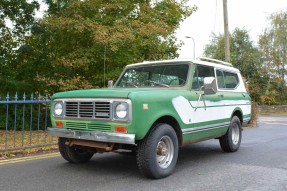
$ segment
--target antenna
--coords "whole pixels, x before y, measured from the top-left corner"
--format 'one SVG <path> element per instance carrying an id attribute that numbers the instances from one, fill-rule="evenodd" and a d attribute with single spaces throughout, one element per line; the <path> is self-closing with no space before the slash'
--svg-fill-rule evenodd
<path id="1" fill-rule="evenodd" d="M 106 74 L 106 46 L 105 44 L 104 55 L 104 86 L 105 88 Z"/>

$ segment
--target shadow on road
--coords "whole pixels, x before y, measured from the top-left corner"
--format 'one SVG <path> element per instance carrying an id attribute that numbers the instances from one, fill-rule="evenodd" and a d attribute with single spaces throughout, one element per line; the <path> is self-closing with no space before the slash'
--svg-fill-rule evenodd
<path id="1" fill-rule="evenodd" d="M 79 174 L 83 173 L 83 176 L 87 176 L 87 173 L 92 176 L 113 177 L 131 176 L 142 177 L 139 172 L 137 167 L 136 160 L 135 156 L 124 155 L 115 153 L 104 153 L 102 154 L 95 154 L 93 158 L 87 163 L 81 164 L 72 164 L 67 162 L 63 159 L 58 159 L 57 165 L 53 166 L 62 172 L 64 171 L 69 174 Z M 176 171 L 186 167 L 186 165 L 197 165 L 202 162 L 202 165 L 209 160 L 215 160 L 216 156 L 221 156 L 224 154 L 221 150 L 218 140 L 212 140 L 185 146 L 180 148 L 179 153 Z"/>

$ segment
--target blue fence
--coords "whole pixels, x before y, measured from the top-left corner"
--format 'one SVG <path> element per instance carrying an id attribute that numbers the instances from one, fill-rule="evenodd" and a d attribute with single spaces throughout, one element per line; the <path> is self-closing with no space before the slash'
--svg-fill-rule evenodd
<path id="1" fill-rule="evenodd" d="M 52 145 L 56 144 L 56 140 L 47 134 L 47 129 L 50 125 L 49 112 L 50 114 L 50 101 L 47 93 L 44 97 L 40 94 L 31 94 L 28 99 L 25 93 L 19 98 L 17 93 L 12 98 L 7 92 L 6 98 L 0 98 L 0 151 L 18 150 L 22 149 L 35 147 Z"/>

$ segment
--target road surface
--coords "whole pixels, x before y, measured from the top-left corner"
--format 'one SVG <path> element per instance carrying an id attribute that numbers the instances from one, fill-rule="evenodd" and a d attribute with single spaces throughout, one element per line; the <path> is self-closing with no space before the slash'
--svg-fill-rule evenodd
<path id="1" fill-rule="evenodd" d="M 258 128 L 250 128 L 244 129 L 242 143 L 240 149 L 234 153 L 223 153 L 220 148 L 218 140 L 211 140 L 184 147 L 180 149 L 178 162 L 174 174 L 164 179 L 156 180 L 147 179 L 141 175 L 137 169 L 135 157 L 122 155 L 113 153 L 100 154 L 96 154 L 89 163 L 77 165 L 68 163 L 57 154 L 45 155 L 37 158 L 15 159 L 9 162 L 5 161 L 0 162 L 0 191 L 31 191 L 35 190 L 48 191 L 64 191 L 68 190 L 85 191 L 106 190 L 110 191 L 115 190 L 148 190 L 146 191 L 174 190 L 179 191 L 184 190 L 188 191 L 209 190 L 232 191 L 236 190 L 245 191 L 282 191 L 287 190 L 287 116 L 260 116 Z"/>

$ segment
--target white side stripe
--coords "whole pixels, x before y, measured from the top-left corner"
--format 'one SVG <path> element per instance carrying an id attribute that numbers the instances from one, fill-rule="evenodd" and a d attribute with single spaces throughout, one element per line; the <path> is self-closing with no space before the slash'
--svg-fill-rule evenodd
<path id="1" fill-rule="evenodd" d="M 210 101 L 206 101 L 207 108 L 206 109 L 202 107 L 203 105 L 203 101 L 199 101 L 199 106 L 200 107 L 195 110 L 195 106 L 197 105 L 197 101 L 193 101 L 189 102 L 187 99 L 182 96 L 179 96 L 172 99 L 172 103 L 175 109 L 179 115 L 183 123 L 187 124 L 204 122 L 217 120 L 229 118 L 236 107 L 240 107 L 243 113 L 243 115 L 250 114 L 251 112 L 251 108 L 250 103 L 249 101 L 241 100 L 225 100 L 214 102 Z"/>

